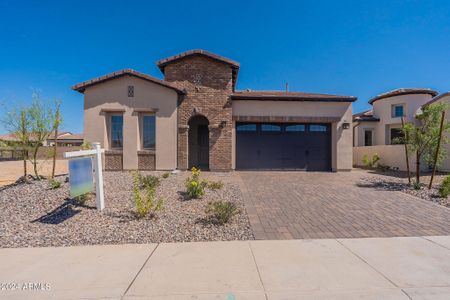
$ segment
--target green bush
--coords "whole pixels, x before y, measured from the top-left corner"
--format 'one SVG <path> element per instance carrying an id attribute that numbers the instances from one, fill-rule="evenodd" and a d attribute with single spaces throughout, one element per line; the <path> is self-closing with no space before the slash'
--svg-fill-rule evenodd
<path id="1" fill-rule="evenodd" d="M 162 178 L 166 179 L 167 178 L 171 175 L 170 174 L 169 172 L 166 172 L 162 174 Z"/>
<path id="2" fill-rule="evenodd" d="M 218 190 L 223 188 L 223 183 L 220 181 L 212 181 L 208 183 L 208 188 L 212 190 Z"/>
<path id="3" fill-rule="evenodd" d="M 209 202 L 206 208 L 205 212 L 219 224 L 224 224 L 229 222 L 233 216 L 237 214 L 239 211 L 237 207 L 234 203 L 225 201 L 216 201 L 214 202 Z"/>
<path id="4" fill-rule="evenodd" d="M 145 176 L 139 175 L 139 181 L 142 186 L 146 188 L 152 188 L 156 189 L 159 185 L 160 184 L 160 180 L 157 176 L 149 175 Z"/>
<path id="5" fill-rule="evenodd" d="M 56 189 L 61 187 L 61 182 L 58 181 L 52 178 L 48 181 L 50 185 L 51 190 L 52 189 Z"/>
<path id="6" fill-rule="evenodd" d="M 84 150 L 89 150 L 93 149 L 93 145 L 89 142 L 83 142 L 81 146 L 81 149 Z"/>
<path id="7" fill-rule="evenodd" d="M 205 187 L 206 187 L 208 183 L 204 180 L 200 180 L 200 170 L 199 170 L 194 167 L 191 170 L 191 177 L 188 177 L 185 182 L 185 186 L 187 190 L 187 194 L 189 198 L 193 198 L 195 199 L 200 198 L 204 195 L 205 191 Z"/>
<path id="8" fill-rule="evenodd" d="M 362 162 L 365 167 L 370 168 L 376 167 L 380 159 L 380 156 L 376 153 L 371 157 L 373 158 L 369 158 L 368 154 L 364 154 L 362 158 Z"/>
<path id="9" fill-rule="evenodd" d="M 450 194 L 450 175 L 446 177 L 445 178 L 439 187 L 439 193 L 440 197 L 445 198 L 447 198 Z"/>
<path id="10" fill-rule="evenodd" d="M 149 215 L 152 217 L 159 211 L 163 209 L 163 200 L 161 199 L 156 200 L 156 184 L 150 184 L 144 185 L 144 192 L 142 193 L 140 188 L 141 186 L 141 178 L 136 171 L 133 175 L 133 195 L 136 213 L 137 217 L 141 218 L 145 217 Z"/>
<path id="11" fill-rule="evenodd" d="M 85 205 L 88 200 L 90 199 L 91 193 L 85 193 L 87 194 L 83 194 L 75 197 L 74 198 L 79 205 Z"/>
<path id="12" fill-rule="evenodd" d="M 416 190 L 420 190 L 422 186 L 421 183 L 415 180 L 413 180 L 413 188 Z"/>

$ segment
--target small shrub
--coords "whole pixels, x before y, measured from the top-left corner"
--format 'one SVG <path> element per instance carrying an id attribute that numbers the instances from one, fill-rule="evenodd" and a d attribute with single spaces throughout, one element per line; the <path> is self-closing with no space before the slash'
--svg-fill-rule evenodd
<path id="1" fill-rule="evenodd" d="M 162 210 L 163 206 L 163 199 L 155 200 L 156 194 L 156 186 L 158 185 L 152 184 L 144 185 L 145 190 L 143 194 L 140 189 L 141 185 L 141 180 L 142 178 L 136 171 L 133 175 L 133 196 L 136 212 L 137 218 L 142 218 L 150 215 L 153 217 L 158 211 Z"/>
<path id="2" fill-rule="evenodd" d="M 170 174 L 169 172 L 166 172 L 162 174 L 162 178 L 166 179 L 167 178 L 171 175 Z"/>
<path id="3" fill-rule="evenodd" d="M 84 150 L 89 150 L 93 149 L 93 147 L 91 143 L 89 142 L 83 142 L 81 146 L 81 149 Z"/>
<path id="4" fill-rule="evenodd" d="M 191 177 L 188 177 L 185 182 L 185 186 L 187 190 L 187 194 L 189 198 L 193 198 L 195 199 L 200 198 L 204 195 L 205 191 L 205 189 L 208 183 L 204 180 L 200 180 L 200 170 L 199 170 L 194 167 L 191 170 Z"/>
<path id="5" fill-rule="evenodd" d="M 416 190 L 420 190 L 422 185 L 421 184 L 421 183 L 415 180 L 413 180 L 413 188 Z"/>
<path id="6" fill-rule="evenodd" d="M 233 216 L 237 214 L 239 210 L 235 204 L 231 202 L 225 201 L 216 201 L 214 202 L 209 202 L 205 210 L 206 214 L 213 218 L 214 218 L 217 223 L 222 225 L 229 222 Z"/>
<path id="7" fill-rule="evenodd" d="M 376 153 L 371 157 L 373 158 L 369 158 L 368 154 L 364 154 L 362 158 L 362 162 L 364 166 L 368 168 L 372 168 L 376 166 L 378 163 L 380 159 L 380 156 Z"/>
<path id="8" fill-rule="evenodd" d="M 447 198 L 450 194 L 450 175 L 446 177 L 445 178 L 439 187 L 439 193 L 440 197 L 445 198 Z"/>
<path id="9" fill-rule="evenodd" d="M 143 176 L 139 175 L 139 179 L 140 183 L 143 187 L 156 189 L 159 185 L 160 183 L 160 179 L 156 176 L 151 175 Z"/>
<path id="10" fill-rule="evenodd" d="M 52 189 L 56 189 L 61 187 L 61 182 L 58 181 L 52 178 L 48 181 L 50 185 L 51 190 Z"/>
<path id="11" fill-rule="evenodd" d="M 89 200 L 91 194 L 89 193 L 85 193 L 87 194 L 84 194 L 74 197 L 75 201 L 80 205 L 85 205 L 88 200 Z"/>
<path id="12" fill-rule="evenodd" d="M 217 182 L 212 181 L 208 183 L 208 188 L 212 190 L 218 190 L 223 188 L 223 183 L 220 181 L 215 181 Z"/>

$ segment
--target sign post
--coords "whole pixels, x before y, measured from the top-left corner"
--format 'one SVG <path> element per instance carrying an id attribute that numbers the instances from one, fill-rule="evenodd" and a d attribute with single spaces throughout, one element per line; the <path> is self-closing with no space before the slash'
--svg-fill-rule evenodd
<path id="1" fill-rule="evenodd" d="M 89 157 L 93 158 L 94 163 L 93 164 L 93 170 L 95 174 L 96 198 L 96 206 L 99 211 L 103 210 L 105 206 L 104 203 L 103 179 L 102 168 L 102 158 L 101 154 L 105 151 L 100 147 L 100 143 L 95 142 L 91 144 L 94 146 L 94 150 L 84 150 L 68 152 L 65 152 L 64 155 L 65 158 L 76 158 L 89 156 Z"/>

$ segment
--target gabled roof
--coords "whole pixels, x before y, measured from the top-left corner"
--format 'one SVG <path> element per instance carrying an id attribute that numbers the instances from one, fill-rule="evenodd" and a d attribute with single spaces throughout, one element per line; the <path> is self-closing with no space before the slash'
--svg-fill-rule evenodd
<path id="1" fill-rule="evenodd" d="M 210 58 L 224 63 L 229 65 L 233 68 L 235 69 L 239 69 L 240 65 L 238 62 L 232 60 L 207 51 L 205 50 L 199 49 L 196 49 L 192 50 L 186 51 L 176 55 L 168 57 L 169 58 L 162 59 L 156 62 L 157 65 L 161 70 L 164 74 L 164 67 L 169 64 L 180 60 L 189 56 L 193 56 L 198 55 L 205 56 Z"/>
<path id="2" fill-rule="evenodd" d="M 391 97 L 396 96 L 411 94 L 429 94 L 434 97 L 438 94 L 436 91 L 426 88 L 399 88 L 376 96 L 368 101 L 370 105 L 371 104 L 376 101 L 382 99 Z"/>
<path id="3" fill-rule="evenodd" d="M 433 98 L 428 102 L 421 106 L 424 107 L 425 107 L 434 103 L 438 101 L 444 97 L 449 96 L 450 96 L 450 92 L 448 92 L 440 94 Z"/>
<path id="4" fill-rule="evenodd" d="M 353 121 L 363 122 L 364 121 L 372 122 L 376 122 L 380 121 L 380 119 L 373 116 L 373 110 L 371 109 L 369 110 L 357 113 L 353 115 Z"/>
<path id="5" fill-rule="evenodd" d="M 345 96 L 325 94 L 298 92 L 272 91 L 253 91 L 238 91 L 232 94 L 231 97 L 232 100 L 259 100 L 298 101 L 312 101 L 335 102 L 353 102 L 357 100 L 357 98 L 353 96 Z"/>
<path id="6" fill-rule="evenodd" d="M 72 89 L 84 94 L 85 89 L 91 86 L 120 77 L 125 76 L 132 76 L 158 84 L 174 90 L 179 94 L 184 94 L 185 92 L 173 84 L 159 79 L 148 75 L 143 73 L 138 72 L 132 69 L 125 69 L 118 71 L 107 74 L 94 79 L 89 80 L 72 86 Z"/>

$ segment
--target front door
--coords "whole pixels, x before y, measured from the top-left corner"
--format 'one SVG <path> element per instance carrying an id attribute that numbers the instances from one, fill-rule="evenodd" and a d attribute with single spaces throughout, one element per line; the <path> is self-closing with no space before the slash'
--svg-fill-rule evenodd
<path id="1" fill-rule="evenodd" d="M 198 167 L 202 169 L 209 169 L 209 136 L 208 125 L 199 125 L 198 128 L 197 143 L 197 147 Z"/>

